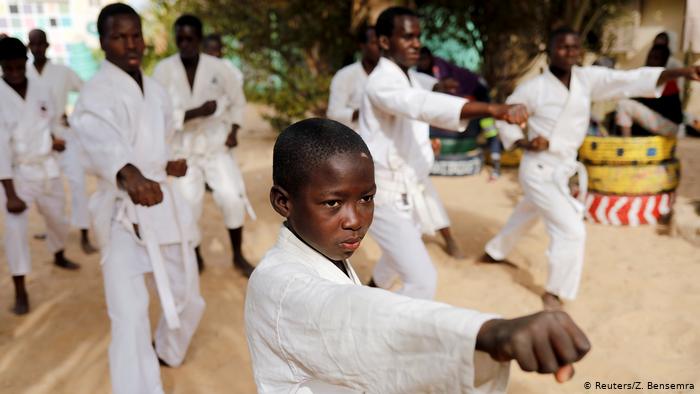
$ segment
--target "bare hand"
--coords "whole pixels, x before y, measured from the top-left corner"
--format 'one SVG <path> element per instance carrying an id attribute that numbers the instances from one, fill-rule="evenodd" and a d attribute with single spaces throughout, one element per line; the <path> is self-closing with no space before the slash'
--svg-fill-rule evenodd
<path id="1" fill-rule="evenodd" d="M 694 81 L 700 81 L 700 66 L 692 66 L 687 68 L 686 78 L 687 78 Z"/>
<path id="2" fill-rule="evenodd" d="M 66 146 L 66 141 L 63 139 L 56 137 L 55 138 L 52 134 L 52 150 L 59 152 L 63 152 L 65 150 Z"/>
<path id="3" fill-rule="evenodd" d="M 549 141 L 545 138 L 541 136 L 536 136 L 533 140 L 529 141 L 527 139 L 523 139 L 516 141 L 515 146 L 528 150 L 533 151 L 538 151 L 536 152 L 547 150 L 549 146 Z"/>
<path id="4" fill-rule="evenodd" d="M 512 124 L 518 124 L 522 129 L 526 127 L 529 115 L 527 109 L 524 105 L 520 104 L 494 104 L 493 117 L 498 120 L 502 120 Z"/>
<path id="5" fill-rule="evenodd" d="M 459 88 L 459 83 L 457 80 L 448 77 L 440 80 L 439 82 L 434 85 L 433 89 L 434 91 L 449 94 L 456 95 Z"/>
<path id="6" fill-rule="evenodd" d="M 178 159 L 180 160 L 168 161 L 166 165 L 166 174 L 170 176 L 181 177 L 185 175 L 188 167 L 185 159 Z"/>
<path id="7" fill-rule="evenodd" d="M 21 213 L 27 209 L 27 206 L 25 202 L 17 196 L 12 196 L 7 198 L 6 204 L 6 208 L 8 212 L 13 214 L 17 214 Z"/>
<path id="8" fill-rule="evenodd" d="M 435 138 L 431 139 L 431 147 L 435 157 L 439 156 L 441 150 L 441 146 L 442 144 L 440 139 L 438 138 Z"/>
<path id="9" fill-rule="evenodd" d="M 237 146 L 238 144 L 237 135 L 238 129 L 239 131 L 240 126 L 234 123 L 231 127 L 231 131 L 227 137 L 225 144 L 228 148 L 233 148 Z"/>
<path id="10" fill-rule="evenodd" d="M 483 324 L 477 336 L 476 349 L 489 353 L 494 360 L 501 361 L 516 360 L 523 371 L 536 371 L 540 373 L 556 373 L 555 377 L 560 383 L 569 380 L 573 375 L 573 369 L 571 365 L 584 357 L 591 347 L 587 337 L 566 313 L 561 311 L 546 311 L 523 317 L 510 320 L 497 319 L 488 321 Z"/>
<path id="11" fill-rule="evenodd" d="M 128 194 L 134 204 L 146 206 L 147 207 L 159 204 L 163 199 L 163 195 L 159 184 L 143 176 L 139 170 L 131 164 L 126 164 L 118 173 L 117 177 L 119 182 L 122 187 Z"/>
<path id="12" fill-rule="evenodd" d="M 200 114 L 202 117 L 209 116 L 215 113 L 217 108 L 217 102 L 214 100 L 210 100 L 202 104 L 199 108 Z"/>

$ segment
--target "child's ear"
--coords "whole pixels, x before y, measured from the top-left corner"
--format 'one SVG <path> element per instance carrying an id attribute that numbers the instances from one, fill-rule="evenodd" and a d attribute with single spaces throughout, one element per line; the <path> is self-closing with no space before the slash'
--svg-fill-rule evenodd
<path id="1" fill-rule="evenodd" d="M 280 186 L 274 185 L 270 191 L 270 201 L 272 206 L 274 210 L 282 216 L 286 218 L 290 216 L 291 210 L 291 204 L 288 192 Z"/>

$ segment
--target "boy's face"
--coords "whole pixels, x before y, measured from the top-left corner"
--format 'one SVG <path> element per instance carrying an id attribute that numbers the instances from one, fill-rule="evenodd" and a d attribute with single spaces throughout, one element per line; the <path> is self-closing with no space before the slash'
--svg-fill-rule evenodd
<path id="1" fill-rule="evenodd" d="M 145 49 L 145 44 L 143 38 L 140 19 L 134 15 L 115 15 L 108 18 L 106 22 L 106 31 L 104 37 L 101 37 L 101 46 L 105 53 L 106 59 L 128 73 L 139 72 Z"/>
<path id="2" fill-rule="evenodd" d="M 175 27 L 175 40 L 181 57 L 185 59 L 195 59 L 199 54 L 202 37 L 199 34 L 194 27 L 187 25 Z"/>
<path id="3" fill-rule="evenodd" d="M 549 52 L 550 64 L 562 70 L 568 71 L 572 69 L 572 67 L 580 62 L 581 54 L 581 46 L 579 37 L 575 34 L 563 34 L 554 38 Z"/>
<path id="4" fill-rule="evenodd" d="M 22 84 L 26 79 L 26 58 L 18 58 L 16 59 L 11 59 L 5 60 L 0 63 L 3 73 L 3 79 L 9 84 L 14 86 Z"/>
<path id="5" fill-rule="evenodd" d="M 381 48 L 389 58 L 396 62 L 400 66 L 404 68 L 409 68 L 415 66 L 419 59 L 421 44 L 420 39 L 421 31 L 418 17 L 404 15 L 395 17 L 394 22 L 394 29 L 391 37 L 383 36 L 379 38 L 379 43 Z"/>
<path id="6" fill-rule="evenodd" d="M 271 196 L 272 204 L 276 211 L 287 218 L 288 225 L 309 245 L 330 259 L 338 261 L 349 258 L 359 246 L 373 219 L 374 204 L 373 199 L 376 189 L 374 178 L 374 166 L 371 158 L 363 153 L 346 153 L 332 156 L 325 164 L 317 168 L 309 176 L 308 182 L 292 195 L 277 186 L 272 187 Z"/>

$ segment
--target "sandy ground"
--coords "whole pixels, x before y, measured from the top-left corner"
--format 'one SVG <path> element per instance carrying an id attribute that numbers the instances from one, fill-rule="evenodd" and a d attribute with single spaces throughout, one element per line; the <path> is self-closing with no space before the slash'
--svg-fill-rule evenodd
<path id="1" fill-rule="evenodd" d="M 594 348 L 587 358 L 576 366 L 576 375 L 570 383 L 558 386 L 552 377 L 523 373 L 513 364 L 509 393 L 585 393 L 584 382 L 626 383 L 634 381 L 664 383 L 693 383 L 700 388 L 700 257 L 700 250 L 683 240 L 665 235 L 665 227 L 618 228 L 589 224 L 586 261 L 579 298 L 565 307 L 590 337 Z M 27 280 L 33 309 L 30 314 L 19 318 L 9 312 L 13 299 L 13 288 L 6 268 L 4 250 L 0 247 L 0 393 L 106 393 L 110 391 L 107 352 L 110 336 L 98 256 L 83 256 L 78 246 L 78 233 L 72 231 L 66 254 L 84 265 L 80 272 L 67 272 L 54 268 L 41 241 L 31 240 L 34 270 Z M 425 241 L 439 271 L 438 300 L 513 317 L 538 311 L 547 269 L 544 254 L 548 242 L 541 223 L 534 227 L 509 258 L 516 266 L 476 264 L 486 241 L 503 225 L 520 195 L 514 169 L 495 183 L 487 183 L 486 174 L 467 178 L 438 178 L 434 181 L 446 204 L 453 222 L 453 230 L 468 258 L 457 261 L 445 255 L 440 240 L 430 238 Z M 167 393 L 254 393 L 254 386 L 243 326 L 243 305 L 246 281 L 231 268 L 227 236 L 212 198 L 208 195 L 203 219 L 204 237 L 203 252 L 208 264 L 200 283 L 208 307 L 183 367 L 161 371 Z M 259 220 L 245 224 L 244 249 L 250 260 L 258 261 L 275 240 L 281 220 L 269 207 L 268 193 L 271 182 L 272 147 L 275 136 L 250 109 L 248 127 L 243 134 L 237 153 Z M 684 182 L 679 194 L 700 199 L 700 140 L 685 140 L 678 151 L 684 158 Z M 380 252 L 376 244 L 369 239 L 352 260 L 363 280 L 367 280 Z M 43 231 L 42 219 L 32 211 L 30 233 Z M 156 321 L 159 305 L 152 291 L 151 318 Z"/>

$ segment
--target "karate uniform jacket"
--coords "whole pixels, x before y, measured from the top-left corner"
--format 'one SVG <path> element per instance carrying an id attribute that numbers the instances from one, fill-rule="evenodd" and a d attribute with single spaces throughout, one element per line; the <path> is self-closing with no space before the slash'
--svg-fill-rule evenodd
<path id="1" fill-rule="evenodd" d="M 53 121 L 55 112 L 48 87 L 40 82 L 29 79 L 24 99 L 4 81 L 0 79 L 0 179 L 8 179 L 17 177 L 30 181 L 40 181 L 58 177 L 60 173 L 59 165 L 52 154 L 52 141 Z"/>
<path id="2" fill-rule="evenodd" d="M 189 84 L 185 68 L 178 53 L 159 62 L 154 71 L 153 76 L 165 89 L 172 102 L 176 133 L 173 142 L 174 154 L 179 157 L 205 156 L 214 152 L 226 150 L 225 142 L 233 123 L 242 124 L 245 98 L 242 88 L 242 79 L 232 71 L 233 65 L 228 65 L 221 59 L 200 53 L 199 61 L 192 88 Z M 211 99 L 217 102 L 216 112 L 210 116 L 184 121 L 186 111 L 200 106 Z"/>
<path id="3" fill-rule="evenodd" d="M 505 102 L 512 104 L 524 104 L 529 111 L 528 128 L 528 139 L 533 139 L 537 136 L 541 136 L 549 140 L 549 149 L 542 152 L 527 151 L 526 155 L 535 157 L 542 162 L 555 166 L 562 164 L 570 165 L 575 162 L 578 150 L 586 135 L 590 120 L 591 102 L 634 97 L 651 97 L 660 95 L 663 90 L 655 87 L 663 68 L 644 67 L 628 71 L 616 70 L 596 66 L 582 67 L 573 66 L 569 90 L 547 69 L 540 75 L 518 86 Z M 498 121 L 499 134 L 506 149 L 510 149 L 517 140 L 524 138 L 523 130 L 519 126 Z"/>
<path id="4" fill-rule="evenodd" d="M 358 130 L 358 121 L 353 121 L 352 116 L 355 110 L 359 110 L 365 86 L 368 76 L 360 60 L 341 69 L 336 73 L 331 81 L 327 114 L 328 118 L 339 122 L 354 130 Z"/>
<path id="5" fill-rule="evenodd" d="M 265 256 L 252 275 L 248 286 L 245 308 L 246 330 L 256 384 L 260 393 L 449 393 L 480 393 L 505 392 L 510 364 L 495 362 L 485 353 L 475 351 L 476 336 L 482 324 L 495 316 L 429 301 L 413 299 L 383 290 L 362 286 L 350 263 L 344 262 L 349 277 L 325 257 L 304 243 L 286 228 L 282 226 L 277 243 Z"/>
<path id="6" fill-rule="evenodd" d="M 181 196 L 170 188 L 165 170 L 167 162 L 171 156 L 167 142 L 174 132 L 171 106 L 166 91 L 154 80 L 142 74 L 143 82 L 143 91 L 132 77 L 108 61 L 104 61 L 99 71 L 82 89 L 70 122 L 87 154 L 90 168 L 99 178 L 98 191 L 91 197 L 89 206 L 96 236 L 103 248 L 109 246 L 109 233 L 112 220 L 139 224 L 141 231 L 148 231 L 154 235 L 153 242 L 161 245 L 179 243 L 193 239 L 193 223 L 189 207 Z M 146 178 L 160 183 L 164 201 L 151 207 L 135 206 L 129 197 L 117 184 L 117 172 L 129 163 L 137 167 Z M 108 252 L 103 249 L 103 257 Z"/>

